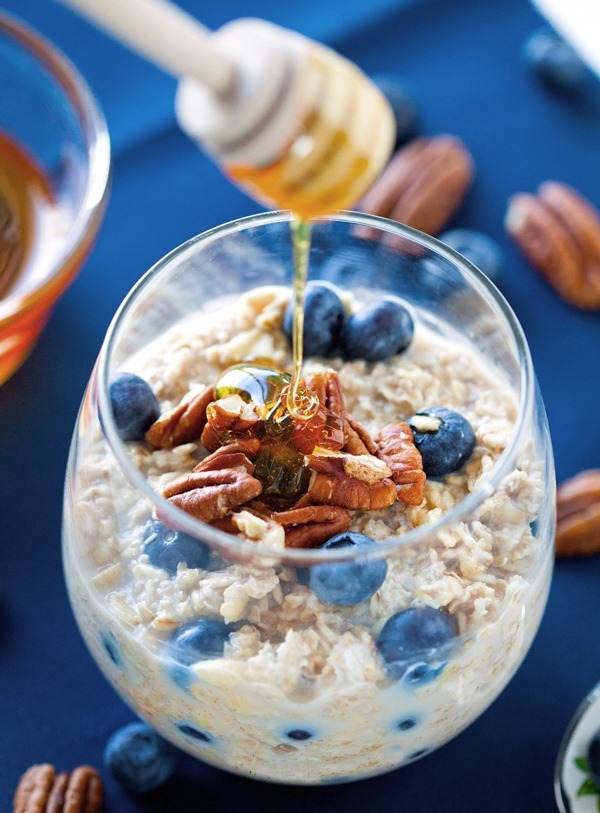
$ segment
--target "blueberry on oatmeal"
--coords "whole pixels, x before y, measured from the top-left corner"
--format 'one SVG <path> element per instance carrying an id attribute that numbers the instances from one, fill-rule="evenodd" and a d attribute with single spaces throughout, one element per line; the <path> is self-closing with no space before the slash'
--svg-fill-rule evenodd
<path id="1" fill-rule="evenodd" d="M 409 676 L 418 668 L 421 680 L 426 676 L 437 676 L 441 670 L 439 666 L 440 659 L 445 659 L 458 632 L 455 618 L 435 608 L 427 607 L 423 609 L 411 608 L 400 611 L 389 618 L 383 627 L 377 641 L 377 647 L 384 663 L 388 676 L 395 680 Z M 422 667 L 431 665 L 433 672 Z"/>
<path id="2" fill-rule="evenodd" d="M 109 390 L 111 406 L 119 437 L 125 441 L 139 441 L 143 439 L 146 431 L 158 419 L 160 412 L 160 406 L 158 400 L 148 383 L 139 376 L 129 373 L 121 373 L 111 381 Z"/>
<path id="3" fill-rule="evenodd" d="M 441 477 L 459 469 L 470 459 L 476 444 L 476 436 L 470 423 L 459 413 L 444 407 L 433 407 L 420 410 L 407 421 L 413 431 L 414 442 L 422 457 L 423 469 L 428 477 Z"/>
<path id="4" fill-rule="evenodd" d="M 361 308 L 346 319 L 342 333 L 343 349 L 347 359 L 363 359 L 367 361 L 383 361 L 405 350 L 411 343 L 414 332 L 414 324 L 411 314 L 401 302 L 392 298 L 384 298 Z"/>
<path id="5" fill-rule="evenodd" d="M 345 562 L 317 565 L 312 568 L 309 578 L 309 584 L 314 593 L 325 603 L 348 606 L 367 600 L 381 587 L 387 574 L 387 562 L 383 559 L 365 562 Z M 332 537 L 321 547 L 325 550 L 349 547 L 367 550 L 376 546 L 375 541 L 369 537 L 359 533 L 347 532 Z"/>
<path id="6" fill-rule="evenodd" d="M 209 564 L 211 553 L 207 545 L 189 534 L 171 529 L 164 525 L 161 521 L 153 519 L 147 524 L 144 535 L 144 551 L 153 566 L 165 570 L 171 578 L 176 575 L 179 564 L 184 564 L 189 568 L 199 568 L 206 569 Z"/>
<path id="7" fill-rule="evenodd" d="M 313 356 L 328 356 L 334 353 L 338 347 L 342 327 L 346 313 L 344 305 L 334 286 L 328 283 L 314 281 L 306 285 L 304 301 L 304 325 L 303 350 L 306 355 Z M 285 311 L 282 327 L 291 344 L 293 329 L 293 299 L 291 299 Z"/>
<path id="8" fill-rule="evenodd" d="M 485 274 L 491 281 L 496 281 L 499 277 L 503 262 L 502 251 L 498 243 L 486 234 L 472 229 L 461 228 L 449 230 L 440 235 L 438 239 L 443 243 L 458 252 Z"/>
<path id="9" fill-rule="evenodd" d="M 133 792 L 144 793 L 158 787 L 170 778 L 175 769 L 177 761 L 177 750 L 146 724 L 137 722 L 126 726 L 113 733 L 107 742 L 104 753 L 104 759 L 106 767 L 120 783 Z"/>
<path id="10" fill-rule="evenodd" d="M 222 657 L 225 645 L 229 640 L 231 632 L 238 628 L 234 625 L 230 625 L 216 619 L 202 618 L 179 628 L 170 639 L 170 647 L 172 655 L 180 664 L 189 665 L 199 660 Z"/>

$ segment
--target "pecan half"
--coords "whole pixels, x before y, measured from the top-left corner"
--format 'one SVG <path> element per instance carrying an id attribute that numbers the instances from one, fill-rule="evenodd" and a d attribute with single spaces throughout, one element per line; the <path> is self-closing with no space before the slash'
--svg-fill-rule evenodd
<path id="1" fill-rule="evenodd" d="M 556 555 L 560 557 L 570 557 L 596 553 L 600 553 L 600 469 L 585 471 L 562 483 L 557 492 L 557 512 Z"/>
<path id="2" fill-rule="evenodd" d="M 359 205 L 361 211 L 392 219 L 433 235 L 438 234 L 460 206 L 472 182 L 474 171 L 474 165 L 471 155 L 459 139 L 450 135 L 439 135 L 414 140 L 396 152 L 389 164 Z M 373 229 L 367 229 L 363 236 L 378 240 L 378 232 Z"/>
<path id="3" fill-rule="evenodd" d="M 569 186 L 557 182 L 549 181 L 540 185 L 536 194 L 518 193 L 510 198 L 505 221 L 506 230 L 515 241 L 527 259 L 557 291 L 567 302 L 576 307 L 588 310 L 600 310 L 600 215 L 590 202 Z"/>
<path id="4" fill-rule="evenodd" d="M 242 434 L 252 431 L 261 420 L 255 408 L 255 404 L 245 402 L 238 394 L 231 394 L 209 404 L 207 408 L 207 421 L 219 436 L 227 433 Z"/>
<path id="5" fill-rule="evenodd" d="M 206 411 L 208 406 L 214 399 L 214 386 L 207 386 L 199 390 L 190 390 L 177 406 L 160 416 L 146 432 L 145 439 L 152 445 L 158 448 L 170 448 L 199 439 L 207 421 Z"/>
<path id="6" fill-rule="evenodd" d="M 69 773 L 65 772 L 56 775 L 54 767 L 48 764 L 33 765 L 21 778 L 13 799 L 13 813 L 98 813 L 102 810 L 104 793 L 101 780 L 96 770 L 89 766 L 81 766 Z"/>
<path id="7" fill-rule="evenodd" d="M 392 505 L 396 498 L 396 486 L 390 478 L 391 470 L 384 462 L 371 455 L 355 455 L 318 449 L 312 454 L 305 457 L 307 466 L 315 473 L 308 489 L 307 496 L 315 504 L 335 505 L 353 510 L 378 510 Z"/>
<path id="8" fill-rule="evenodd" d="M 377 456 L 387 464 L 391 470 L 391 477 L 397 487 L 397 496 L 400 501 L 410 505 L 420 505 L 423 499 L 426 476 L 423 470 L 422 457 L 419 451 L 414 444 L 413 433 L 409 425 L 404 422 L 391 424 L 383 428 L 379 435 Z"/>
<path id="9" fill-rule="evenodd" d="M 169 483 L 163 492 L 163 496 L 175 505 L 188 513 L 205 522 L 210 523 L 225 516 L 230 509 L 243 504 L 258 496 L 262 491 L 261 483 L 245 471 L 237 469 L 223 469 L 215 471 L 195 471 Z"/>
<path id="10" fill-rule="evenodd" d="M 377 444 L 364 427 L 350 415 L 346 414 L 345 419 L 345 429 L 347 440 L 342 450 L 343 452 L 354 455 L 359 455 L 368 454 L 377 455 Z"/>
<path id="11" fill-rule="evenodd" d="M 339 379 L 338 373 L 332 370 L 307 375 L 304 380 L 304 385 L 318 396 L 320 407 L 316 413 L 310 418 L 305 420 L 298 416 L 293 415 L 294 427 L 290 437 L 291 443 L 303 454 L 310 454 L 316 446 L 336 451 L 342 448 L 346 442 L 345 425 L 345 414 L 344 399 Z"/>
<path id="12" fill-rule="evenodd" d="M 287 511 L 273 513 L 271 518 L 284 527 L 285 533 L 285 546 L 292 548 L 308 548 L 317 547 L 332 537 L 347 530 L 351 521 L 350 515 L 346 509 L 333 505 L 316 505 L 291 509 Z"/>
<path id="13" fill-rule="evenodd" d="M 243 467 L 249 474 L 253 474 L 254 470 L 254 466 L 249 458 L 255 457 L 261 447 L 261 442 L 258 438 L 250 437 L 238 439 L 218 448 L 197 465 L 195 466 L 194 471 L 204 471 Z"/>

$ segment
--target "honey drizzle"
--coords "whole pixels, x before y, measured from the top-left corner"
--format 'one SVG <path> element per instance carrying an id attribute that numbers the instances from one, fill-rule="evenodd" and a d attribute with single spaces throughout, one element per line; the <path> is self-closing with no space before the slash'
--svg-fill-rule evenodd
<path id="1" fill-rule="evenodd" d="M 305 420 L 313 416 L 316 412 L 319 404 L 315 395 L 309 390 L 300 391 L 300 386 L 302 371 L 303 355 L 304 313 L 304 294 L 308 269 L 311 237 L 311 226 L 308 221 L 295 217 L 291 223 L 291 229 L 294 265 L 293 288 L 293 319 L 292 342 L 293 361 L 292 376 L 286 399 L 286 406 L 290 414 Z"/>

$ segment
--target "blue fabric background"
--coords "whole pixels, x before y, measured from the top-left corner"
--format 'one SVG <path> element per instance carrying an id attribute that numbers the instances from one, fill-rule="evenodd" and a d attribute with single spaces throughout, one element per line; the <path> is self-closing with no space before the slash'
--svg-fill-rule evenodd
<path id="1" fill-rule="evenodd" d="M 78 279 L 62 300 L 32 357 L 0 391 L 0 810 L 7 810 L 19 775 L 33 762 L 48 761 L 65 770 L 83 763 L 99 765 L 106 737 L 133 717 L 102 678 L 83 645 L 67 603 L 60 562 L 60 522 L 64 469 L 77 409 L 106 328 L 121 299 L 138 277 L 172 247 L 209 227 L 258 210 L 177 129 L 173 112 L 174 82 L 51 0 L 8 0 L 3 4 L 61 47 L 89 81 L 107 116 L 114 153 L 114 180 L 109 208 L 97 246 Z M 261 16 L 329 43 L 369 72 L 399 72 L 412 87 L 421 105 L 421 132 L 458 134 L 472 151 L 478 169 L 475 184 L 454 225 L 476 227 L 496 237 L 505 250 L 506 266 L 499 285 L 525 327 L 548 411 L 559 480 L 588 467 L 600 467 L 599 375 L 600 315 L 583 314 L 565 305 L 523 261 L 503 232 L 502 221 L 508 196 L 551 177 L 570 183 L 600 206 L 600 81 L 592 78 L 578 98 L 562 98 L 540 87 L 523 66 L 520 55 L 523 41 L 542 22 L 526 0 L 425 0 L 403 3 L 396 0 L 304 0 L 300 3 L 229 0 L 208 4 L 187 0 L 184 5 L 211 28 L 242 15 Z M 245 813 L 316 810 L 343 813 L 418 811 L 425 813 L 546 813 L 553 810 L 553 769 L 562 734 L 579 701 L 600 678 L 600 557 L 558 564 L 544 621 L 527 660 L 504 693 L 482 717 L 454 741 L 410 767 L 354 785 L 292 789 L 239 779 L 185 758 L 172 782 L 143 798 L 132 797 L 107 777 L 107 813 L 230 811 Z"/>

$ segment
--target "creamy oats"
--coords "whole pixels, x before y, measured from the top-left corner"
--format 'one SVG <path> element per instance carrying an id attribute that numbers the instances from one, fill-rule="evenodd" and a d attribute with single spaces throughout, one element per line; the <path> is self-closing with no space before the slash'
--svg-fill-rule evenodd
<path id="1" fill-rule="evenodd" d="M 249 564 L 212 555 L 205 569 L 179 566 L 174 576 L 152 565 L 144 549 L 144 531 L 155 507 L 123 476 L 97 422 L 79 436 L 78 484 L 65 512 L 65 566 L 72 603 L 85 639 L 108 678 L 129 704 L 170 740 L 205 761 L 241 773 L 273 781 L 309 783 L 355 779 L 399 766 L 442 744 L 476 718 L 500 692 L 521 661 L 538 626 L 548 591 L 552 558 L 544 514 L 547 497 L 543 469 L 533 438 L 524 440 L 502 480 L 473 510 L 410 546 L 399 546 L 388 556 L 385 582 L 369 600 L 347 607 L 323 603 L 294 568 L 277 566 L 276 556 Z M 513 435 L 518 412 L 517 397 L 498 371 L 492 369 L 460 338 L 426 327 L 417 313 L 414 339 L 408 350 L 384 363 L 308 360 L 305 370 L 338 370 L 348 411 L 375 436 L 385 424 L 404 420 L 422 408 L 440 404 L 464 414 L 476 432 L 476 450 L 462 470 L 438 480 L 428 479 L 422 504 L 410 507 L 400 502 L 377 512 L 353 512 L 351 528 L 379 542 L 435 523 L 485 483 Z M 280 321 L 290 292 L 282 288 L 263 288 L 177 324 L 121 366 L 143 377 L 153 388 L 164 410 L 176 405 L 191 386 L 212 384 L 224 369 L 246 358 L 267 358 L 289 370 L 292 361 Z M 389 617 L 410 607 L 439 609 L 453 617 L 459 633 L 451 650 L 432 658 L 429 668 L 397 680 L 389 678 L 375 642 Z M 173 660 L 168 642 L 178 628 L 203 616 L 236 625 L 222 655 L 183 666 Z M 145 442 L 126 445 L 133 463 L 158 493 L 177 476 L 189 471 L 208 453 L 197 443 L 188 443 L 170 450 L 152 450 Z M 242 526 L 255 549 L 283 550 L 283 533 L 246 514 Z"/>

